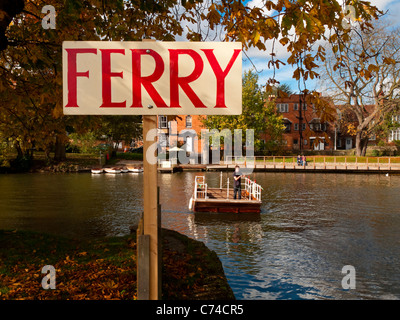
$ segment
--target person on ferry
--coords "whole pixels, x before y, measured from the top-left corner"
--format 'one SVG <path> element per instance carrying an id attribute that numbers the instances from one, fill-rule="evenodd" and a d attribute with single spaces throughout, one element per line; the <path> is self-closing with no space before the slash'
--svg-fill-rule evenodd
<path id="1" fill-rule="evenodd" d="M 238 198 L 240 201 L 241 197 L 241 181 L 242 175 L 240 171 L 240 167 L 237 165 L 236 164 L 235 170 L 233 175 L 234 181 L 234 198 L 235 200 L 238 192 Z"/>

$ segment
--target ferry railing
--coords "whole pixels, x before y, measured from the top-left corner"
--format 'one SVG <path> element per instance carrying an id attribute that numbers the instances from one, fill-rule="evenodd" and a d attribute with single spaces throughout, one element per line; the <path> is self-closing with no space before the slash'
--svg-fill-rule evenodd
<path id="1" fill-rule="evenodd" d="M 252 196 L 255 200 L 261 201 L 261 193 L 263 188 L 258 184 L 250 179 L 246 177 L 245 178 L 245 189 L 247 192 L 249 196 L 249 200 L 252 200 Z"/>
<path id="2" fill-rule="evenodd" d="M 204 176 L 196 176 L 195 179 L 195 186 L 194 195 L 194 199 L 201 198 L 207 199 L 207 183 L 205 183 Z"/>

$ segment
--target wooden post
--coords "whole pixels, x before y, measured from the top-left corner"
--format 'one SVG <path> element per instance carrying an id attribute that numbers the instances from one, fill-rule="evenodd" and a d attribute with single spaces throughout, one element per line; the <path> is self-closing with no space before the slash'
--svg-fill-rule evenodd
<path id="1" fill-rule="evenodd" d="M 155 131 L 157 128 L 157 116 L 152 115 L 150 116 L 143 116 L 143 137 L 144 141 L 143 150 L 143 169 L 144 167 L 143 192 L 144 200 L 143 204 L 144 208 L 143 225 L 143 234 L 149 236 L 149 300 L 159 300 L 161 297 L 160 287 L 161 279 L 160 280 L 161 270 L 159 267 L 160 252 L 159 251 L 159 231 L 160 227 L 159 223 L 160 219 L 159 216 L 157 190 L 158 183 L 157 178 L 157 161 L 153 164 L 149 163 L 147 157 L 147 152 L 149 148 L 155 141 L 147 141 L 146 137 L 149 131 L 153 129 Z"/>
<path id="2" fill-rule="evenodd" d="M 313 166 L 315 170 L 316 168 L 315 155 L 313 158 Z"/>
<path id="3" fill-rule="evenodd" d="M 229 199 L 229 178 L 227 178 L 227 199 Z"/>
<path id="4" fill-rule="evenodd" d="M 149 257 L 150 249 L 150 236 L 141 234 L 137 236 L 137 300 L 150 300 L 150 276 L 149 272 L 150 256 Z"/>

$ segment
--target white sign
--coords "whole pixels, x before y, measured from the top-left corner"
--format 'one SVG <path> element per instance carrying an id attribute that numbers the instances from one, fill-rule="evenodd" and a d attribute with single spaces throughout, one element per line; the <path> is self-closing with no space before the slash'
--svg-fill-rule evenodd
<path id="1" fill-rule="evenodd" d="M 71 115 L 185 115 L 236 115 L 242 113 L 242 43 L 200 42 L 123 42 L 91 41 L 64 41 L 63 46 L 63 104 L 64 114 Z"/>

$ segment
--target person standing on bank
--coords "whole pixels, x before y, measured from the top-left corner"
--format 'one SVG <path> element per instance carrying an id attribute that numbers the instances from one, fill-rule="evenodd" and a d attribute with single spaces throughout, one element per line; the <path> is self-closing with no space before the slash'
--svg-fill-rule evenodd
<path id="1" fill-rule="evenodd" d="M 235 170 L 233 175 L 234 181 L 234 199 L 236 199 L 236 195 L 238 192 L 238 198 L 240 201 L 241 197 L 241 177 L 242 177 L 239 166 L 237 165 L 236 164 Z"/>

